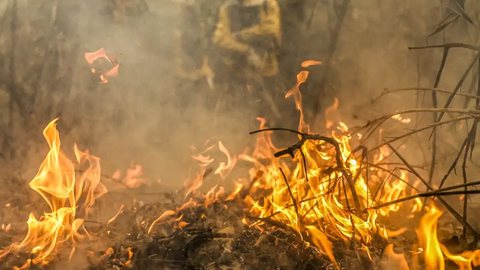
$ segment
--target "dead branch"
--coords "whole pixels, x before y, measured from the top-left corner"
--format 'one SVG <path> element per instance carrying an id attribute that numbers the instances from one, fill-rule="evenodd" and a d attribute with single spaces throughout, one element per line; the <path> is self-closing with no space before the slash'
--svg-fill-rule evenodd
<path id="1" fill-rule="evenodd" d="M 378 101 L 380 99 L 386 95 L 387 95 L 399 92 L 414 91 L 430 91 L 443 94 L 452 94 L 452 91 L 451 91 L 444 89 L 435 88 L 419 87 L 411 87 L 407 88 L 386 89 L 381 93 L 370 101 L 374 102 Z M 472 99 L 479 100 L 480 100 L 480 96 L 466 93 L 457 93 L 457 96 L 460 96 Z"/>
<path id="2" fill-rule="evenodd" d="M 470 65 L 467 68 L 464 72 L 461 78 L 458 82 L 452 93 L 449 96 L 444 106 L 443 107 L 444 109 L 448 108 L 459 90 L 463 84 L 463 83 L 467 77 L 474 65 L 476 63 L 480 56 L 480 53 L 477 53 Z M 442 118 L 445 112 L 440 112 L 437 121 L 440 121 Z"/>
<path id="3" fill-rule="evenodd" d="M 413 50 L 429 49 L 434 48 L 442 48 L 446 49 L 455 48 L 462 48 L 471 50 L 476 51 L 480 51 L 480 46 L 470 45 L 472 44 L 458 43 L 448 43 L 444 44 L 440 44 L 423 46 L 414 46 L 408 47 L 408 49 Z"/>
<path id="4" fill-rule="evenodd" d="M 480 185 L 480 180 L 475 182 L 471 182 L 466 184 L 461 184 L 428 192 L 420 193 L 413 195 L 405 197 L 392 201 L 380 204 L 376 206 L 370 207 L 370 209 L 378 209 L 390 206 L 396 204 L 423 197 L 432 197 L 443 196 L 454 195 L 475 194 L 479 194 L 480 192 L 479 190 L 467 190 L 467 193 L 465 193 L 465 190 L 461 191 L 450 191 L 452 190 L 462 188 L 466 188 L 472 186 Z"/>
<path id="5" fill-rule="evenodd" d="M 437 197 L 438 199 L 442 204 L 457 220 L 459 222 L 465 227 L 466 227 L 476 236 L 474 237 L 479 237 L 480 235 L 469 223 L 464 220 L 462 216 L 441 197 Z M 430 191 L 434 191 L 434 189 L 428 183 L 406 160 L 392 145 L 388 144 L 387 144 L 390 148 L 397 156 L 412 172 L 427 188 Z"/>
<path id="6" fill-rule="evenodd" d="M 331 145 L 335 148 L 335 155 L 337 168 L 336 169 L 341 172 L 346 179 L 352 194 L 356 209 L 359 213 L 361 211 L 360 204 L 354 185 L 354 180 L 351 174 L 346 168 L 341 156 L 341 151 L 340 146 L 337 141 L 333 138 L 314 134 L 309 134 L 283 128 L 270 128 L 266 129 L 258 130 L 250 132 L 250 134 L 275 130 L 292 132 L 296 134 L 300 135 L 300 140 L 293 145 L 283 150 L 279 151 L 274 154 L 275 157 L 280 157 L 286 155 L 290 155 L 293 159 L 295 151 L 300 150 L 303 145 L 306 141 L 311 140 L 323 141 Z"/>
<path id="7" fill-rule="evenodd" d="M 370 149 L 369 150 L 369 151 L 373 151 L 378 149 L 390 143 L 403 139 L 412 135 L 432 128 L 436 126 L 439 126 L 447 124 L 454 122 L 472 119 L 472 116 L 462 116 L 464 117 L 459 117 L 454 119 L 446 120 L 434 123 L 426 126 L 419 129 L 414 130 L 401 135 L 391 139 L 385 142 Z"/>
<path id="8" fill-rule="evenodd" d="M 297 218 L 299 227 L 302 228 L 301 222 L 302 224 L 301 218 L 299 214 L 297 203 L 292 191 L 288 182 L 287 178 L 285 174 L 281 168 L 279 168 L 280 171 L 283 177 L 283 179 L 288 189 L 289 194 L 291 198 L 292 202 L 294 206 L 295 211 Z"/>

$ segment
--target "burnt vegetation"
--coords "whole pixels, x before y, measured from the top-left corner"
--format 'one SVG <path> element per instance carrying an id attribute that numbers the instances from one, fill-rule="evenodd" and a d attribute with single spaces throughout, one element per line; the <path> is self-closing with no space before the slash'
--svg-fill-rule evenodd
<path id="1" fill-rule="evenodd" d="M 154 183 L 137 188 L 104 171 L 101 177 L 111 191 L 97 203 L 99 209 L 90 216 L 81 216 L 87 238 L 69 242 L 45 265 L 31 263 L 37 253 L 25 251 L 0 253 L 1 268 L 52 269 L 67 267 L 85 269 L 390 269 L 385 247 L 393 242 L 410 267 L 430 267 L 415 239 L 415 227 L 409 227 L 404 235 L 385 237 L 389 232 L 407 226 L 398 221 L 405 216 L 417 223 L 436 206 L 446 213 L 436 226 L 455 229 L 443 231 L 438 243 L 455 254 L 479 249 L 480 223 L 477 217 L 479 174 L 477 130 L 480 119 L 480 83 L 479 6 L 462 0 L 443 1 L 439 19 L 434 22 L 425 17 L 431 29 L 421 44 L 411 44 L 404 48 L 417 57 L 417 67 L 411 67 L 417 74 L 416 86 L 389 88 L 369 97 L 360 110 L 335 112 L 355 122 L 348 129 L 340 120 L 328 128 L 314 126 L 330 120 L 323 112 L 335 89 L 335 82 L 342 80 L 337 63 L 343 61 L 339 44 L 346 27 L 353 24 L 345 21 L 359 10 L 350 0 L 337 1 L 281 1 L 284 42 L 279 50 L 280 62 L 279 86 L 284 87 L 282 97 L 295 82 L 294 76 L 303 61 L 317 56 L 323 65 L 302 68 L 309 72 L 304 80 L 297 79 L 295 100 L 304 106 L 280 107 L 289 119 L 284 122 L 272 112 L 274 127 L 269 128 L 262 122 L 258 130 L 251 130 L 250 137 L 257 139 L 257 147 L 232 157 L 220 145 L 216 155 L 226 154 L 228 160 L 219 166 L 205 160 L 209 150 L 199 151 L 200 169 L 188 163 L 183 163 L 191 181 L 176 191 L 169 191 L 163 183 Z M 0 4 L 0 90 L 2 103 L 0 125 L 0 157 L 2 161 L 0 199 L 0 250 L 21 241 L 28 213 L 46 211 L 38 195 L 28 189 L 27 181 L 32 174 L 21 169 L 26 166 L 32 167 L 32 152 L 44 150 L 37 139 L 40 130 L 52 119 L 61 117 L 61 135 L 88 145 L 97 145 L 97 138 L 89 133 L 122 135 L 114 127 L 141 120 L 141 102 L 153 97 L 153 90 L 138 100 L 123 103 L 122 96 L 109 93 L 120 88 L 145 86 L 151 90 L 159 85 L 137 84 L 121 75 L 102 86 L 82 58 L 85 52 L 76 22 L 83 19 L 68 17 L 72 9 L 86 7 L 73 1 L 51 1 L 37 7 L 46 11 L 29 13 L 19 1 L 11 0 Z M 233 96 L 241 101 L 229 102 L 226 93 L 212 94 L 212 83 L 206 79 L 189 79 L 177 69 L 162 66 L 159 70 L 165 77 L 165 86 L 177 86 L 180 92 L 160 102 L 176 105 L 174 113 L 181 114 L 185 89 L 199 89 L 215 115 L 211 120 L 214 139 L 223 139 L 222 119 L 232 107 L 241 112 L 255 107 L 244 100 L 258 96 Z M 124 27 L 128 24 L 142 25 L 139 18 L 148 17 L 148 4 L 125 9 L 124 13 L 113 11 L 112 3 L 98 6 L 101 11 L 95 15 Z M 303 31 L 308 32 L 326 12 L 328 27 L 319 53 L 304 41 Z M 180 146 L 171 138 L 182 132 L 162 120 L 159 126 L 169 126 L 169 138 L 154 142 L 162 146 L 173 144 L 172 156 L 176 157 L 188 142 Z M 448 270 L 462 266 L 468 269 L 478 266 L 478 256 L 464 264 L 442 256 Z M 216 3 L 214 11 L 203 6 L 188 7 L 189 15 L 215 14 L 220 4 Z M 142 64 L 127 58 L 124 73 L 142 73 Z M 261 97 L 261 106 L 272 107 L 277 95 L 267 93 Z M 388 196 L 395 185 L 404 185 L 402 197 Z M 384 210 L 405 205 L 416 210 L 412 211 Z M 370 110 L 364 108 L 383 107 L 385 103 L 394 103 L 386 109 Z M 240 185 L 236 191 L 230 186 L 236 179 Z M 260 108 L 252 113 L 278 110 Z M 114 102 L 113 110 L 101 105 Z M 183 57 L 174 53 L 167 60 Z M 254 86 L 272 86 L 265 81 Z M 337 213 L 328 212 L 329 204 Z M 213 28 L 212 22 L 207 20 L 207 27 Z M 192 52 L 199 62 L 205 61 Z M 128 108 L 137 110 L 130 115 Z M 203 43 L 200 50 L 208 50 Z M 249 136 L 246 129 L 241 136 Z M 378 213 L 391 211 L 391 215 Z"/>

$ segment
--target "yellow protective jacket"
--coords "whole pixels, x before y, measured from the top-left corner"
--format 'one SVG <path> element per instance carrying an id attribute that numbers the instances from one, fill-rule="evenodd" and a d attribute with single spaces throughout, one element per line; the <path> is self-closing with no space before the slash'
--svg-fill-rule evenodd
<path id="1" fill-rule="evenodd" d="M 222 52 L 221 56 L 225 65 L 233 69 L 246 68 L 242 65 L 248 65 L 248 60 L 251 54 L 255 54 L 261 61 L 261 67 L 258 71 L 262 76 L 267 77 L 277 75 L 279 71 L 278 62 L 278 53 L 281 40 L 280 9 L 277 0 L 261 0 L 249 5 L 244 3 L 240 0 L 228 0 L 220 7 L 218 21 L 213 36 L 213 42 Z"/>

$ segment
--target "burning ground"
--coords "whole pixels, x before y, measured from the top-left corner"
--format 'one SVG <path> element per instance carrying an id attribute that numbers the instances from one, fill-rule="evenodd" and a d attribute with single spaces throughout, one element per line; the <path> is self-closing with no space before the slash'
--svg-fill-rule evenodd
<path id="1" fill-rule="evenodd" d="M 108 194 L 102 178 L 122 184 L 121 197 L 142 185 L 140 172 L 133 167 L 122 180 L 120 172 L 109 178 L 102 175 L 99 158 L 74 146 L 74 162 L 62 151 L 56 118 L 45 127 L 43 134 L 50 148 L 36 175 L 28 185 L 43 199 L 43 214 L 30 213 L 27 223 L 28 227 L 23 240 L 14 240 L 23 231 L 15 225 L 2 223 L 2 242 L 6 243 L 0 254 L 4 268 L 32 269 L 41 268 L 137 269 L 216 268 L 250 269 L 267 268 L 292 269 L 439 269 L 471 269 L 480 264 L 480 250 L 476 250 L 476 229 L 445 200 L 445 196 L 459 196 L 461 201 L 477 190 L 467 189 L 480 183 L 472 182 L 446 187 L 434 187 L 391 145 L 404 135 L 383 142 L 372 149 L 365 147 L 366 137 L 379 132 L 378 126 L 387 121 L 409 123 L 410 119 L 400 116 L 408 112 L 382 117 L 354 130 L 330 118 L 339 105 L 337 100 L 327 111 L 325 135 L 314 134 L 311 127 L 305 122 L 300 89 L 310 73 L 306 69 L 298 74 L 296 85 L 285 93 L 285 98 L 293 98 L 300 116 L 297 129 L 268 128 L 266 119 L 258 117 L 259 129 L 250 133 L 256 137 L 255 147 L 235 156 L 220 142 L 208 142 L 201 148 L 193 148 L 192 158 L 199 164 L 196 174 L 186 181 L 183 188 L 175 193 L 161 192 L 152 194 L 155 202 L 119 200 L 123 203 L 107 221 L 95 216 L 95 204 Z M 298 139 L 290 147 L 277 147 L 272 139 L 273 133 L 290 133 Z M 444 222 L 463 225 L 463 232 L 455 227 L 447 233 L 439 228 L 439 219 L 445 212 L 457 219 Z M 209 178 L 215 178 L 215 185 L 206 191 L 201 191 Z M 3 211 L 5 217 L 14 210 L 10 199 Z M 305 61 L 302 67 L 321 64 L 317 61 Z M 468 115 L 475 118 L 477 111 L 468 111 Z M 37 200 L 34 205 L 42 204 L 42 200 Z M 461 114 L 462 110 L 451 110 Z"/>
<path id="2" fill-rule="evenodd" d="M 211 70 L 202 66 L 201 80 L 172 68 L 173 62 L 191 55 L 173 54 L 175 10 L 172 3 L 130 5 L 125 1 L 50 2 L 40 1 L 4 1 L 0 7 L 5 16 L 0 34 L 0 63 L 2 70 L 0 85 L 0 128 L 2 171 L 0 194 L 0 263 L 2 269 L 420 269 L 477 269 L 480 265 L 478 203 L 478 150 L 476 146 L 480 93 L 478 30 L 478 4 L 469 0 L 437 4 L 406 1 L 393 5 L 372 1 L 340 1 L 334 4 L 318 1 L 286 1 L 281 4 L 292 8 L 303 6 L 307 12 L 286 12 L 285 18 L 294 33 L 286 32 L 281 53 L 288 75 L 277 83 L 294 86 L 282 90 L 282 119 L 270 119 L 238 100 L 224 111 L 217 111 L 209 102 L 220 89 L 213 87 Z M 376 89 L 415 81 L 410 87 L 385 89 L 381 94 Z M 180 1 L 187 8 L 193 1 Z M 197 34 L 188 28 L 186 34 Z M 38 8 L 38 13 L 27 12 Z"/>

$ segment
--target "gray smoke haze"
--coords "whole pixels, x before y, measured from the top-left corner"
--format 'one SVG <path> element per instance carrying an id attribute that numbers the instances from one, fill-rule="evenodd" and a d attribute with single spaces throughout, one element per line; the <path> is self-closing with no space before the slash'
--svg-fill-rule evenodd
<path id="1" fill-rule="evenodd" d="M 221 140 L 232 154 L 239 154 L 255 140 L 248 132 L 256 129 L 259 109 L 241 105 L 248 100 L 241 100 L 226 110 L 219 111 L 215 104 L 222 92 L 237 93 L 244 85 L 210 88 L 206 80 L 191 81 L 182 73 L 178 63 L 193 61 L 192 57 L 210 37 L 199 34 L 197 26 L 215 23 L 219 0 L 0 0 L 0 205 L 34 193 L 28 189 L 28 182 L 35 174 L 48 149 L 41 132 L 52 119 L 60 117 L 59 127 L 63 150 L 71 157 L 74 143 L 100 157 L 103 174 L 112 175 L 117 168 L 123 171 L 134 163 L 143 165 L 145 179 L 151 184 L 159 181 L 166 189 L 179 189 L 187 177 L 194 175 L 198 168 L 191 158 L 193 145 L 200 148 Z M 413 87 L 432 87 L 442 56 L 442 50 L 409 50 L 408 47 L 455 42 L 479 44 L 480 1 L 472 0 L 351 0 L 344 11 L 344 16 L 336 38 L 341 3 L 348 1 L 326 0 L 278 0 L 281 6 L 283 29 L 280 54 L 281 74 L 278 83 L 283 93 L 294 84 L 301 62 L 308 59 L 321 60 L 323 65 L 309 68 L 311 76 L 302 89 L 307 120 L 316 132 L 324 132 L 324 111 L 336 97 L 340 100 L 339 119 L 351 127 L 365 124 L 369 120 L 399 110 L 420 107 L 432 107 L 431 92 L 399 92 L 371 102 L 386 89 Z M 469 129 L 469 122 L 440 127 L 435 181 L 441 177 L 451 162 Z M 100 85 L 84 58 L 84 53 L 95 51 L 103 47 L 118 58 L 120 65 L 119 75 Z M 423 175 L 427 175 L 431 157 L 430 133 L 426 132 L 396 145 Z M 439 88 L 452 91 L 475 52 L 466 50 L 451 50 Z M 383 126 L 383 136 L 395 136 L 432 122 L 432 116 L 427 114 L 411 114 L 412 123 L 407 125 L 392 121 Z M 465 9 L 475 24 L 460 20 L 436 35 L 428 36 L 457 2 L 465 3 Z M 275 122 L 274 126 L 295 128 L 298 116 L 290 99 L 279 105 L 283 119 Z M 96 206 L 100 217 L 111 217 L 127 198 L 99 201 Z M 476 76 L 468 75 L 460 92 L 476 94 Z M 185 10 L 195 5 L 209 16 L 185 19 Z M 474 102 L 455 97 L 452 107 L 474 107 Z M 15 220 L 16 208 L 11 208 L 0 220 Z M 467 169 L 472 179 L 478 176 L 478 166 L 474 163 Z M 180 41 L 181 37 L 190 37 L 186 52 Z M 461 183 L 461 174 L 453 175 L 450 184 Z M 83 258 L 76 258 L 80 270 L 86 263 Z M 437 102 L 442 106 L 448 97 L 442 94 Z M 368 146 L 381 143 L 374 135 Z M 224 156 L 217 151 L 216 162 L 224 161 Z M 22 215 L 17 225 L 25 227 L 25 219 Z M 295 138 L 288 137 L 281 145 L 288 145 Z M 210 177 L 207 184 L 212 185 L 219 179 Z M 479 154 L 476 147 L 472 161 Z M 472 220 L 472 224 L 479 227 L 478 220 Z M 461 209 L 458 199 L 453 205 Z M 41 199 L 36 193 L 32 200 Z"/>
<path id="2" fill-rule="evenodd" d="M 2 0 L 0 4 L 0 123 L 2 143 L 2 171 L 20 170 L 27 178 L 34 174 L 47 149 L 40 131 L 53 118 L 60 117 L 60 129 L 64 150 L 70 153 L 74 142 L 102 158 L 103 171 L 108 175 L 116 169 L 126 169 L 133 161 L 144 166 L 146 178 L 153 182 L 159 179 L 167 186 L 179 187 L 190 170 L 191 145 L 202 146 L 206 140 L 221 140 L 235 153 L 242 151 L 254 139 L 247 133 L 256 128 L 255 116 L 257 112 L 235 108 L 219 114 L 210 101 L 213 89 L 185 80 L 178 71 L 177 62 L 184 56 L 179 48 L 178 36 L 198 34 L 183 25 L 182 10 L 196 1 L 151 0 L 147 1 L 105 1 Z M 305 105 L 310 120 L 318 127 L 323 125 L 323 111 L 336 96 L 340 99 L 342 120 L 353 126 L 386 112 L 422 105 L 425 101 L 412 95 L 392 95 L 372 105 L 369 101 L 385 88 L 431 86 L 442 51 L 410 51 L 408 46 L 440 42 L 464 40 L 474 44 L 479 38 L 473 33 L 464 33 L 465 23 L 457 23 L 449 33 L 460 33 L 426 38 L 436 23 L 440 21 L 448 7 L 448 1 L 416 1 L 353 0 L 348 6 L 331 61 L 331 67 L 327 76 L 325 67 L 312 67 L 311 78 L 304 89 Z M 326 60 L 332 40 L 331 30 L 335 27 L 336 1 L 294 0 L 280 0 L 285 29 L 281 59 L 284 66 L 282 83 L 286 89 L 293 85 L 301 61 L 308 59 Z M 84 53 L 103 48 L 119 56 L 120 73 L 107 84 L 99 84 L 83 57 Z M 444 88 L 452 89 L 466 60 L 472 55 L 465 53 L 453 57 L 442 83 Z M 467 1 L 466 9 L 473 12 L 472 18 L 479 19 L 479 8 L 475 1 Z M 285 118 L 289 126 L 297 118 L 291 114 L 293 103 L 288 100 Z M 21 99 L 22 108 L 11 104 L 11 99 Z M 325 75 L 325 86 L 321 93 L 319 85 Z M 310 18 L 307 23 L 298 23 L 301 18 Z M 293 9 L 299 5 L 303 5 L 301 11 Z M 128 8 L 122 9 L 117 6 L 125 4 Z M 203 1 L 205 5 L 216 2 Z"/>

